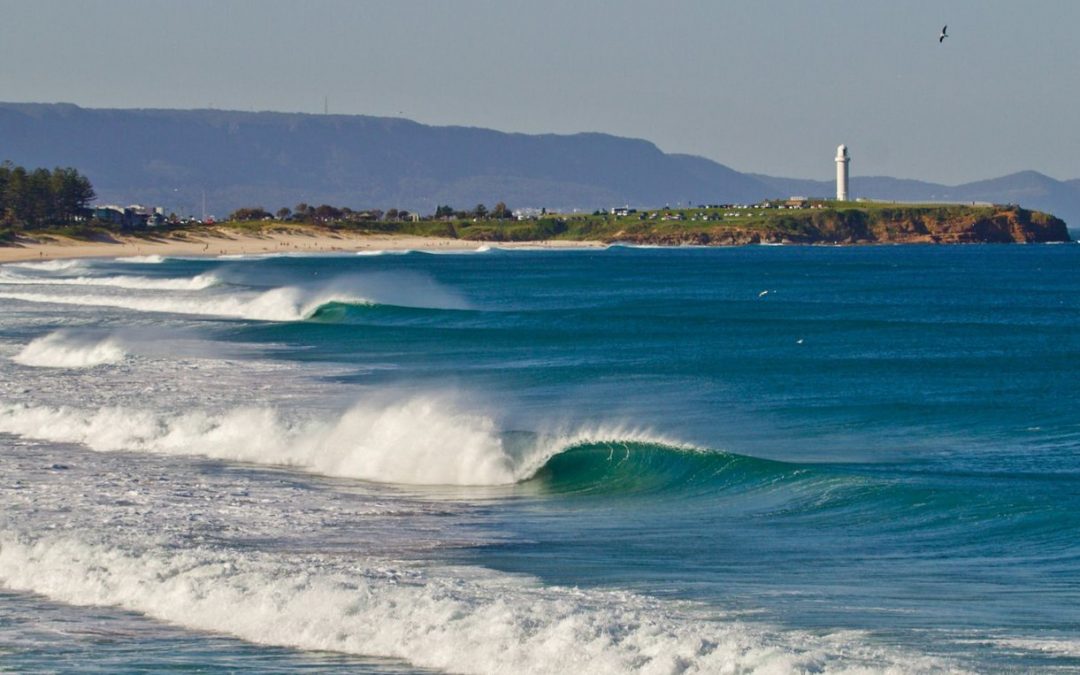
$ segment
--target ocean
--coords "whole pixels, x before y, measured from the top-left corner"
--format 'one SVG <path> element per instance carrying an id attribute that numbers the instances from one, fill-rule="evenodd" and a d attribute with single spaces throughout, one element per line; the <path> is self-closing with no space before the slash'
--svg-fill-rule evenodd
<path id="1" fill-rule="evenodd" d="M 408 673 L 1080 672 L 1080 248 L 1074 245 L 974 246 L 659 248 L 508 250 L 485 246 L 465 253 L 380 252 L 364 255 L 97 259 L 0 265 L 0 670 L 105 673 L 218 671 Z"/>

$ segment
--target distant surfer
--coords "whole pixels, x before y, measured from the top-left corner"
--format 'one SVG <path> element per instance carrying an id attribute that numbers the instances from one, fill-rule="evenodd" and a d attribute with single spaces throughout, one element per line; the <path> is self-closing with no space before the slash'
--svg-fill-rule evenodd
<path id="1" fill-rule="evenodd" d="M 944 39 L 948 37 L 947 32 L 947 25 L 945 25 L 942 29 L 939 38 L 939 44 L 943 43 Z"/>

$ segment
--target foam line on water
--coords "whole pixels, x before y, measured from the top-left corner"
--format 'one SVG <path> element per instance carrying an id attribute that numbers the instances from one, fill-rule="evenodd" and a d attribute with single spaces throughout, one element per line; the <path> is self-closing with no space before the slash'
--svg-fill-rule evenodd
<path id="1" fill-rule="evenodd" d="M 48 286 L 33 286 L 19 291 L 11 290 L 0 292 L 0 298 L 32 302 L 71 305 L 110 307 L 145 312 L 154 312 L 269 321 L 297 321 L 311 318 L 320 307 L 332 303 L 359 305 L 387 304 L 397 306 L 439 309 L 464 309 L 469 306 L 457 295 L 424 276 L 405 273 L 371 273 L 364 275 L 347 275 L 312 284 L 283 286 L 262 291 L 209 287 L 219 278 L 211 273 L 184 280 L 148 280 L 190 286 L 182 289 L 144 288 L 155 293 L 66 292 L 61 288 L 53 289 Z M 175 293 L 157 292 L 176 289 Z"/>
<path id="2" fill-rule="evenodd" d="M 157 254 L 153 254 L 151 255 L 132 256 L 115 258 L 114 261 L 120 263 L 143 264 L 161 264 L 170 258 Z"/>
<path id="3" fill-rule="evenodd" d="M 182 296 L 145 296 L 78 293 L 50 293 L 2 292 L 0 297 L 28 302 L 106 307 L 156 313 L 167 313 L 228 318 L 286 322 L 303 320 L 310 317 L 322 305 L 333 302 L 349 304 L 372 304 L 366 298 L 353 294 L 328 291 L 319 292 L 296 287 L 283 287 L 259 293 L 243 292 L 212 295 Z"/>
<path id="4" fill-rule="evenodd" d="M 68 277 L 46 276 L 29 276 L 14 274 L 8 271 L 0 269 L 0 285 L 65 286 L 98 286 L 137 290 L 202 290 L 217 285 L 220 280 L 212 274 L 201 274 L 193 277 L 171 278 L 155 278 L 139 276 L 88 276 Z"/>
<path id="5" fill-rule="evenodd" d="M 38 537 L 15 532 L 0 532 L 0 583 L 8 589 L 36 593 L 73 605 L 116 606 L 191 629 L 229 634 L 254 643 L 403 659 L 415 665 L 465 673 L 629 673 L 931 672 L 945 669 L 940 661 L 872 644 L 862 633 L 846 632 L 820 636 L 739 621 L 691 606 L 667 604 L 628 593 L 544 587 L 528 579 L 472 568 L 410 568 L 354 559 L 344 566 L 334 556 L 269 554 L 222 549 L 126 548 L 64 536 Z"/>
<path id="6" fill-rule="evenodd" d="M 81 260 L 63 259 L 58 260 L 50 260 L 35 262 L 22 262 L 10 263 L 3 265 L 3 268 L 18 268 L 50 272 L 63 271 L 85 267 L 87 262 Z"/>

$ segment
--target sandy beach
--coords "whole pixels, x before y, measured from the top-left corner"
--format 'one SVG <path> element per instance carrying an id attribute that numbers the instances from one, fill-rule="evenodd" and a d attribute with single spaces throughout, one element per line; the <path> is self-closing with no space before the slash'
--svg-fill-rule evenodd
<path id="1" fill-rule="evenodd" d="M 521 242 L 486 242 L 401 235 L 361 235 L 312 229 L 297 229 L 255 233 L 217 228 L 205 230 L 184 232 L 154 238 L 116 235 L 113 241 L 84 241 L 53 236 L 39 240 L 22 240 L 14 245 L 0 246 L 0 263 L 22 261 L 90 257 L 120 257 L 150 255 L 183 255 L 188 256 L 255 255 L 281 253 L 322 253 L 388 250 L 473 250 L 486 245 L 508 248 L 579 248 L 604 246 L 601 242 L 556 240 Z"/>

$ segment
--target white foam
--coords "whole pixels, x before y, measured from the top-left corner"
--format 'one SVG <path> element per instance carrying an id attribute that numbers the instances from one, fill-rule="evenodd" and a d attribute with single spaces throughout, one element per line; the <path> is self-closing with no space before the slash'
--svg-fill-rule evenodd
<path id="1" fill-rule="evenodd" d="M 288 419 L 272 408 L 238 408 L 220 413 L 201 411 L 173 414 L 108 407 L 95 410 L 0 404 L 0 431 L 51 441 L 81 443 L 96 451 L 136 451 L 169 454 L 196 454 L 227 460 L 290 466 L 323 474 L 375 481 L 420 484 L 486 485 L 514 483 L 516 479 L 511 462 L 495 432 L 491 419 L 449 409 L 438 399 L 419 397 L 391 406 L 357 406 L 339 416 L 326 419 Z"/>
<path id="2" fill-rule="evenodd" d="M 138 264 L 160 264 L 169 259 L 164 256 L 156 254 L 151 255 L 133 256 L 116 258 L 114 262 Z"/>
<path id="3" fill-rule="evenodd" d="M 85 262 L 80 260 L 68 259 L 61 259 L 59 260 L 49 260 L 37 262 L 27 262 L 9 263 L 3 266 L 9 268 L 11 267 L 51 272 L 68 270 L 83 267 L 85 266 Z"/>
<path id="4" fill-rule="evenodd" d="M 309 318 L 320 306 L 332 302 L 352 304 L 372 304 L 365 298 L 349 293 L 304 289 L 297 287 L 283 287 L 259 293 L 246 292 L 212 295 L 184 296 L 156 296 L 152 297 L 121 294 L 116 295 L 94 294 L 28 293 L 8 292 L 0 293 L 0 298 L 55 304 L 108 307 L 147 312 L 168 313 L 282 322 L 297 321 Z"/>
<path id="5" fill-rule="evenodd" d="M 335 278 L 318 285 L 286 286 L 263 291 L 250 291 L 210 288 L 218 279 L 210 273 L 184 280 L 147 280 L 190 285 L 195 288 L 144 288 L 140 290 L 175 290 L 192 292 L 142 294 L 126 293 L 69 293 L 43 286 L 32 286 L 34 292 L 0 291 L 0 298 L 33 302 L 85 306 L 111 307 L 141 311 L 271 321 L 296 321 L 310 318 L 322 306 L 333 302 L 357 305 L 386 304 L 409 307 L 452 309 L 462 309 L 468 307 L 464 301 L 424 276 L 404 273 L 371 273 L 364 275 L 352 275 Z M 193 292 L 210 289 L 209 293 Z"/>
<path id="6" fill-rule="evenodd" d="M 34 367 L 61 368 L 87 368 L 105 364 L 118 363 L 126 357 L 126 351 L 114 337 L 89 340 L 75 336 L 67 331 L 57 331 L 34 340 L 23 348 L 12 360 L 22 365 Z"/>
<path id="7" fill-rule="evenodd" d="M 997 646 L 1031 652 L 1041 653 L 1072 658 L 1080 658 L 1080 640 L 1070 639 L 1038 638 L 1017 638 L 1001 638 L 992 640 L 993 644 Z"/>
<path id="8" fill-rule="evenodd" d="M 314 473 L 380 482 L 419 485 L 461 485 L 484 486 L 510 485 L 532 477 L 552 456 L 571 446 L 602 441 L 673 443 L 645 432 L 619 429 L 599 429 L 534 436 L 525 444 L 509 444 L 492 416 L 458 409 L 447 396 L 421 395 L 400 401 L 358 404 L 338 416 L 291 418 L 268 407 L 242 407 L 220 412 L 200 411 L 173 413 L 117 407 L 85 409 L 0 403 L 0 431 L 53 442 L 79 443 L 99 452 L 130 451 L 176 455 L 200 455 L 224 460 L 287 466 Z"/>
<path id="9" fill-rule="evenodd" d="M 186 550 L 142 545 L 134 549 L 58 536 L 33 537 L 7 531 L 0 534 L 0 582 L 9 589 L 37 593 L 68 604 L 119 607 L 191 629 L 228 634 L 255 643 L 403 659 L 418 666 L 463 673 L 650 673 L 927 672 L 943 669 L 941 662 L 872 645 L 860 632 L 819 636 L 738 621 L 700 607 L 668 604 L 627 593 L 543 587 L 530 580 L 472 568 L 429 568 L 421 571 L 351 558 L 345 565 L 336 556 L 271 554 L 199 547 Z"/>
<path id="10" fill-rule="evenodd" d="M 19 275 L 0 269 L 0 284 L 13 285 L 37 285 L 97 286 L 141 290 L 202 290 L 217 285 L 220 281 L 212 274 L 201 274 L 193 277 L 171 278 L 155 278 L 139 276 L 90 276 L 68 277 Z"/>

